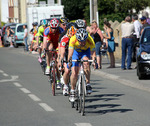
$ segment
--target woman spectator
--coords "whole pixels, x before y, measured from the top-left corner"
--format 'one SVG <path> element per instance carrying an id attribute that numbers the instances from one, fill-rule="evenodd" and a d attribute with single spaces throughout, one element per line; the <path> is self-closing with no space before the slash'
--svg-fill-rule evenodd
<path id="1" fill-rule="evenodd" d="M 110 66 L 107 68 L 115 68 L 115 56 L 114 58 L 115 45 L 113 33 L 113 29 L 111 27 L 110 23 L 106 21 L 104 23 L 104 28 L 106 35 L 104 35 L 104 37 L 106 40 L 106 46 L 108 49 L 109 54 L 110 58 Z"/>
<path id="2" fill-rule="evenodd" d="M 96 54 L 98 66 L 98 69 L 101 69 L 102 68 L 101 63 L 101 57 L 100 48 L 103 42 L 103 36 L 101 31 L 98 26 L 97 22 L 94 20 L 93 19 L 91 26 L 91 30 L 89 30 L 89 32 L 92 36 L 94 40 L 96 49 Z"/>

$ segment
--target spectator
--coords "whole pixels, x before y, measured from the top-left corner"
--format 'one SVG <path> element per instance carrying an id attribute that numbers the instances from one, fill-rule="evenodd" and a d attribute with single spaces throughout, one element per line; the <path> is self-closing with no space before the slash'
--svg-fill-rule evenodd
<path id="1" fill-rule="evenodd" d="M 9 27 L 11 26 L 8 26 L 7 29 L 7 34 L 8 40 L 10 43 L 10 48 L 14 47 L 13 44 L 12 39 L 14 31 Z"/>
<path id="2" fill-rule="evenodd" d="M 3 47 L 2 42 L 2 38 L 1 40 L 2 36 L 2 28 L 0 26 L 0 47 Z"/>
<path id="3" fill-rule="evenodd" d="M 91 26 L 90 35 L 91 33 L 94 39 L 96 50 L 96 54 L 98 66 L 98 69 L 101 69 L 102 68 L 101 63 L 101 57 L 100 48 L 103 42 L 103 36 L 101 31 L 98 26 L 97 22 L 94 20 L 93 19 Z"/>
<path id="4" fill-rule="evenodd" d="M 139 42 L 140 37 L 140 33 L 142 26 L 142 25 L 138 20 L 138 16 L 136 15 L 132 15 L 132 19 L 134 26 L 134 32 L 135 30 L 133 37 L 133 47 L 132 60 L 134 63 L 136 60 L 136 43 Z"/>
<path id="5" fill-rule="evenodd" d="M 148 24 L 146 19 L 148 19 L 144 16 L 143 15 L 140 19 L 143 26 L 142 25 L 141 33 L 141 35 L 145 27 L 150 26 L 150 24 Z"/>
<path id="6" fill-rule="evenodd" d="M 115 68 L 115 56 L 114 58 L 115 45 L 113 33 L 113 29 L 111 28 L 111 24 L 109 22 L 105 21 L 104 24 L 104 28 L 106 35 L 107 36 L 104 35 L 105 40 L 106 38 L 106 46 L 108 49 L 108 50 L 110 57 L 110 66 L 107 68 Z"/>
<path id="7" fill-rule="evenodd" d="M 27 25 L 23 25 L 24 31 L 24 39 L 23 37 L 25 44 L 25 48 L 27 52 L 28 50 L 28 42 L 27 44 L 28 36 Z"/>
<path id="8" fill-rule="evenodd" d="M 135 34 L 134 32 L 135 38 L 135 42 L 138 42 L 140 37 L 140 33 L 142 26 L 142 25 L 138 20 L 138 16 L 137 15 L 133 15 L 132 17 L 133 25 L 134 23 L 134 28 Z"/>
<path id="9" fill-rule="evenodd" d="M 126 59 L 126 54 L 128 51 L 127 62 L 127 69 L 130 69 L 128 70 L 132 69 L 131 67 L 132 57 L 133 41 L 134 26 L 135 25 L 131 24 L 131 20 L 130 16 L 127 16 L 125 19 L 125 24 L 124 22 L 121 26 L 122 36 L 122 58 L 121 69 L 124 70 L 126 69 L 125 61 Z"/>
<path id="10" fill-rule="evenodd" d="M 150 20 L 148 12 L 144 11 L 142 14 L 142 16 L 146 17 L 146 21 L 149 25 L 150 24 Z"/>

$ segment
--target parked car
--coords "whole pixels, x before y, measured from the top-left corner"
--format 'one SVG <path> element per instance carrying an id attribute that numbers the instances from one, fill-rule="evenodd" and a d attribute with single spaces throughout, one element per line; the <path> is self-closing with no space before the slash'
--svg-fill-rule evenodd
<path id="1" fill-rule="evenodd" d="M 8 41 L 7 32 L 7 28 L 6 26 L 3 36 L 3 43 L 5 47 L 10 45 L 10 42 Z M 14 31 L 15 31 L 15 27 L 16 28 L 14 25 L 10 26 L 10 28 Z M 14 42 L 14 33 L 11 32 L 10 34 L 13 35 L 12 38 L 12 42 Z"/>
<path id="2" fill-rule="evenodd" d="M 148 75 L 150 75 L 150 26 L 145 28 L 144 29 L 144 30 L 141 36 L 139 43 L 139 45 L 136 45 L 139 47 L 137 51 L 137 62 L 136 60 L 137 64 L 137 75 L 139 79 L 143 79 Z"/>
<path id="3" fill-rule="evenodd" d="M 22 24 L 24 23 L 20 23 L 15 26 L 16 28 L 15 27 L 14 41 L 14 47 L 16 48 L 20 45 L 24 45 L 24 39 L 23 41 L 24 35 L 24 30 L 23 25 L 28 25 L 26 23 Z"/>

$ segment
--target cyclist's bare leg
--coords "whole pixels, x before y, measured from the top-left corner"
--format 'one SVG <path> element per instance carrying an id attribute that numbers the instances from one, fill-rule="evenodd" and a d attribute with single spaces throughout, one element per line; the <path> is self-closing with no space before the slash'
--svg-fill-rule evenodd
<path id="1" fill-rule="evenodd" d="M 69 75 L 70 71 L 67 67 L 67 64 L 64 65 L 65 69 L 64 67 L 64 72 L 63 76 L 64 82 L 66 85 L 69 83 Z"/>
<path id="2" fill-rule="evenodd" d="M 47 66 L 51 66 L 50 65 L 51 58 L 52 56 L 50 52 L 45 53 L 47 54 L 47 60 L 46 58 L 47 62 Z M 53 45 L 50 43 L 48 47 L 49 50 L 53 49 Z"/>
<path id="3" fill-rule="evenodd" d="M 71 84 L 71 89 L 74 90 L 75 90 L 75 88 L 78 76 L 79 68 L 80 67 L 75 66 L 73 67 L 72 68 L 72 73 L 70 78 Z"/>
<path id="4" fill-rule="evenodd" d="M 57 77 L 59 81 L 60 79 L 60 73 L 58 63 L 56 60 L 57 64 L 57 68 L 56 66 L 57 73 Z M 58 59 L 58 58 L 57 57 L 57 59 Z"/>
<path id="5" fill-rule="evenodd" d="M 86 83 L 90 83 L 90 67 L 89 62 L 85 62 L 83 63 L 84 67 L 84 71 L 86 78 Z M 89 60 L 89 58 L 87 57 L 83 57 L 83 60 Z"/>

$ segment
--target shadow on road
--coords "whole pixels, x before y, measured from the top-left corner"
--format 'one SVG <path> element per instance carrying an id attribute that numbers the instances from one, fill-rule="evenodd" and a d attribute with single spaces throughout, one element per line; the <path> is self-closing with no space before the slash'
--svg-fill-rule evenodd
<path id="1" fill-rule="evenodd" d="M 131 109 L 127 109 L 119 108 L 123 105 L 119 104 L 113 104 L 109 103 L 111 104 L 107 103 L 110 102 L 114 100 L 118 100 L 121 98 L 118 98 L 122 96 L 125 94 L 102 94 L 100 95 L 93 95 L 86 97 L 85 105 L 86 103 L 85 112 L 86 114 L 99 115 L 99 114 L 103 115 L 104 114 L 117 112 L 118 113 L 125 113 L 130 111 L 134 111 Z M 105 104 L 100 104 L 98 103 L 102 103 L 105 102 Z M 98 102 L 101 101 L 103 102 Z"/>

